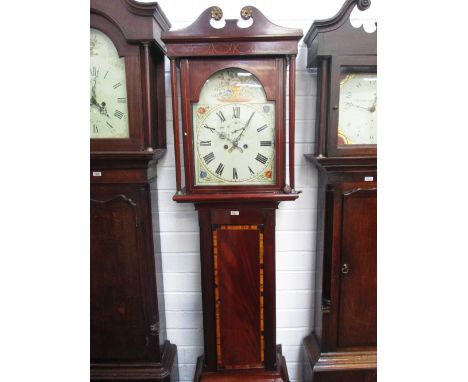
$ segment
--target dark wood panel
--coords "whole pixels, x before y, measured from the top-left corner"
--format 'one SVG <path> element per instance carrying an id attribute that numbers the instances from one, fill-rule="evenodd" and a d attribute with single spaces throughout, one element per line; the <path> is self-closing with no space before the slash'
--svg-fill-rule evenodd
<path id="1" fill-rule="evenodd" d="M 377 242 L 377 190 L 369 190 L 357 189 L 346 192 L 343 196 L 342 215 L 342 233 L 340 289 L 340 296 L 338 338 L 338 347 L 376 345 L 377 301 L 376 295 L 377 285 L 377 264 L 376 260 Z"/>
<path id="2" fill-rule="evenodd" d="M 377 382 L 377 374 L 376 370 L 354 370 L 352 371 L 324 372 L 314 374 L 313 382 Z"/>
<path id="3" fill-rule="evenodd" d="M 117 195 L 107 200 L 103 198 L 92 199 L 91 206 L 91 358 L 100 360 L 109 359 L 133 359 L 144 358 L 147 352 L 145 326 L 146 321 L 141 299 L 142 290 L 140 282 L 141 277 L 139 268 L 138 221 L 136 203 L 123 195 Z"/>
<path id="4" fill-rule="evenodd" d="M 262 361 L 261 356 L 262 351 L 260 330 L 261 326 L 260 287 L 260 255 L 263 259 L 263 244 L 260 240 L 259 231 L 256 226 L 246 226 L 232 225 L 219 227 L 214 234 L 214 248 L 217 240 L 217 251 L 215 250 L 215 283 L 217 277 L 219 294 L 217 302 L 219 309 L 219 318 L 221 349 L 221 356 L 217 363 L 227 367 L 232 367 L 260 365 Z M 259 254 L 260 244 L 262 253 Z"/>

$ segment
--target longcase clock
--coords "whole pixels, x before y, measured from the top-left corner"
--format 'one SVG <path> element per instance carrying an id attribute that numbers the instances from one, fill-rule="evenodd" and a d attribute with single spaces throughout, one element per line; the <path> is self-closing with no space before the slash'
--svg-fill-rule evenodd
<path id="1" fill-rule="evenodd" d="M 204 355 L 198 359 L 194 381 L 205 380 L 267 380 L 288 381 L 286 364 L 275 336 L 275 211 L 281 201 L 294 201 L 299 195 L 294 189 L 294 135 L 295 61 L 298 41 L 302 36 L 302 30 L 281 27 L 272 23 L 255 7 L 247 6 L 241 9 L 241 15 L 247 26 L 238 25 L 238 20 L 222 20 L 222 10 L 218 7 L 207 8 L 188 28 L 163 33 L 162 39 L 166 44 L 171 63 L 172 91 L 177 192 L 172 199 L 181 203 L 194 203 L 199 215 L 204 337 Z M 179 93 L 181 102 L 185 186 L 182 187 L 181 164 L 179 148 Z M 289 135 L 289 168 L 286 168 L 286 139 Z M 289 81 L 289 104 L 286 104 L 286 89 Z M 289 107 L 289 123 L 286 124 L 285 108 Z M 286 73 L 289 64 L 289 79 Z"/>
<path id="2" fill-rule="evenodd" d="M 177 347 L 161 337 L 156 286 L 156 276 L 149 186 L 154 179 L 152 168 L 165 151 L 165 134 L 164 44 L 160 40 L 161 31 L 169 29 L 170 24 L 156 3 L 141 3 L 131 0 L 90 0 L 90 72 L 91 218 L 91 365 L 90 376 L 92 381 L 164 381 L 177 380 Z"/>
<path id="3" fill-rule="evenodd" d="M 354 29 L 349 20 L 350 14 L 356 5 L 362 12 L 370 6 L 370 0 L 348 0 L 333 18 L 314 22 L 305 38 L 308 49 L 308 67 L 318 69 L 318 88 L 315 154 L 305 155 L 319 168 L 316 275 L 316 289 L 314 331 L 304 340 L 305 364 L 305 380 L 316 382 L 323 381 L 369 382 L 377 380 L 377 319 L 376 298 L 377 276 L 377 220 L 377 49 L 377 32 L 367 33 L 362 27 Z"/>

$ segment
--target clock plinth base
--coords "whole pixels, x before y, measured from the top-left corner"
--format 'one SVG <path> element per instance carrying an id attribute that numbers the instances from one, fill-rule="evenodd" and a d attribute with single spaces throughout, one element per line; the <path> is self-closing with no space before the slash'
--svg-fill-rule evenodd
<path id="1" fill-rule="evenodd" d="M 196 370 L 193 382 L 289 382 L 286 362 L 281 350 L 281 346 L 277 344 L 277 369 L 272 371 L 261 369 L 229 369 L 216 371 L 212 372 L 212 371 L 203 370 L 204 356 L 198 357 Z"/>
<path id="2" fill-rule="evenodd" d="M 90 382 L 107 381 L 112 381 L 131 382 L 135 381 L 144 382 L 165 382 L 178 381 L 178 372 L 177 349 L 176 345 L 172 344 L 167 340 L 162 347 L 161 362 L 150 362 L 144 363 L 140 362 L 135 364 L 116 363 L 100 364 L 91 364 L 90 377 Z"/>
<path id="3" fill-rule="evenodd" d="M 313 333 L 303 340 L 304 361 L 304 381 L 309 382 L 377 382 L 377 354 L 376 350 L 362 351 L 353 351 L 321 352 L 318 342 Z"/>

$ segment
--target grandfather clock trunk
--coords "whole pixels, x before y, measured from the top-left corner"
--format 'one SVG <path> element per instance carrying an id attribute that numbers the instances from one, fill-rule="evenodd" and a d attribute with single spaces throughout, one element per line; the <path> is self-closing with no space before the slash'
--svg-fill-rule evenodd
<path id="1" fill-rule="evenodd" d="M 264 368 L 268 370 L 276 370 L 275 305 L 275 249 L 274 241 L 275 213 L 278 203 L 274 202 L 254 205 L 231 203 L 198 205 L 201 243 L 202 284 L 204 320 L 205 364 L 208 371 L 214 371 L 228 369 Z"/>
<path id="2" fill-rule="evenodd" d="M 263 243 L 263 228 L 255 225 L 232 225 L 213 228 L 213 246 L 215 286 L 215 294 L 216 314 L 219 346 L 217 350 L 218 354 L 218 366 L 234 367 L 238 365 L 255 366 L 261 365 L 263 356 L 263 336 L 262 332 L 263 318 L 263 297 L 261 289 L 263 285 L 261 270 L 263 266 L 263 250 L 259 250 Z"/>

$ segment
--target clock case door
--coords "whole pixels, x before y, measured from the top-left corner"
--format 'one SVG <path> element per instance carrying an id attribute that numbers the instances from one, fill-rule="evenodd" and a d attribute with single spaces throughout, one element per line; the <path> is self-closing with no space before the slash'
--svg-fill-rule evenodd
<path id="1" fill-rule="evenodd" d="M 90 16 L 90 27 L 99 30 L 108 36 L 114 44 L 120 57 L 124 57 L 125 63 L 128 111 L 129 138 L 110 139 L 106 138 L 90 140 L 90 148 L 92 152 L 111 151 L 115 152 L 124 151 L 142 151 L 148 148 L 165 148 L 166 143 L 165 130 L 165 105 L 164 70 L 164 53 L 155 43 L 149 42 L 144 44 L 140 41 L 130 43 L 125 37 L 121 29 L 106 17 L 98 13 L 92 12 Z"/>
<path id="2" fill-rule="evenodd" d="M 277 191 L 282 190 L 285 184 L 284 168 L 285 144 L 285 116 L 284 112 L 285 106 L 282 95 L 285 89 L 285 74 L 286 66 L 284 58 L 228 59 L 197 59 L 182 59 L 180 64 L 181 72 L 181 82 L 185 84 L 187 91 L 182 93 L 182 115 L 184 123 L 187 127 L 183 134 L 185 165 L 185 176 L 188 193 L 210 194 L 225 191 L 235 192 L 256 191 Z M 275 101 L 275 166 L 276 178 L 274 185 L 195 186 L 193 137 L 194 129 L 192 115 L 192 104 L 198 102 L 201 90 L 207 79 L 217 72 L 228 68 L 237 68 L 245 70 L 253 74 L 262 85 L 265 91 L 267 101 Z"/>
<path id="3" fill-rule="evenodd" d="M 329 99 L 327 108 L 328 112 L 328 128 L 326 133 L 327 151 L 327 156 L 371 156 L 376 155 L 376 144 L 360 144 L 338 145 L 338 126 L 340 98 L 340 84 L 341 74 L 343 69 L 350 72 L 358 72 L 377 73 L 377 60 L 376 56 L 335 56 L 330 59 L 330 80 Z M 319 88 L 323 88 L 322 81 L 326 81 L 326 77 L 319 73 Z"/>
<path id="4" fill-rule="evenodd" d="M 314 331 L 303 340 L 305 358 L 304 373 L 306 381 L 327 381 L 344 380 L 352 382 L 376 381 L 377 353 L 377 284 L 377 175 L 375 158 L 368 158 L 361 162 L 344 158 L 317 158 L 312 155 L 306 155 L 319 169 L 319 178 L 317 220 L 315 302 Z"/>
<path id="5" fill-rule="evenodd" d="M 376 247 L 377 235 L 376 209 L 377 203 L 377 186 L 375 181 L 371 182 L 349 182 L 327 185 L 325 196 L 325 209 L 323 239 L 324 244 L 323 251 L 316 255 L 324 257 L 318 259 L 319 269 L 323 271 L 321 285 L 315 285 L 322 291 L 321 316 L 316 318 L 322 323 L 321 343 L 323 352 L 331 352 L 360 349 L 375 349 L 377 340 L 376 324 L 377 314 L 376 284 L 377 278 L 377 251 Z"/>
<path id="6" fill-rule="evenodd" d="M 155 258 L 155 253 L 152 223 L 150 189 L 155 180 L 154 166 L 157 160 L 152 153 L 143 152 L 126 154 L 94 154 L 91 160 L 90 183 L 91 202 L 90 245 L 91 260 L 90 265 L 91 298 L 90 311 L 91 364 L 90 373 L 91 381 L 111 380 L 116 381 L 162 381 L 167 382 L 177 380 L 177 347 L 164 339 L 164 335 L 160 332 L 160 326 L 164 326 L 164 317 L 160 320 L 159 312 L 165 309 L 163 300 L 158 300 L 158 293 L 163 293 L 161 280 L 156 277 L 162 272 L 160 268 L 161 258 Z"/>
<path id="7" fill-rule="evenodd" d="M 148 219 L 149 203 L 147 186 L 137 187 L 125 185 L 92 184 L 91 189 L 91 310 L 92 314 L 91 329 L 91 359 L 96 363 L 144 361 L 158 361 L 160 357 L 158 338 L 150 329 L 159 322 L 157 307 L 156 286 L 154 263 L 148 253 L 152 253 L 152 247 L 147 238 L 151 234 Z"/>

